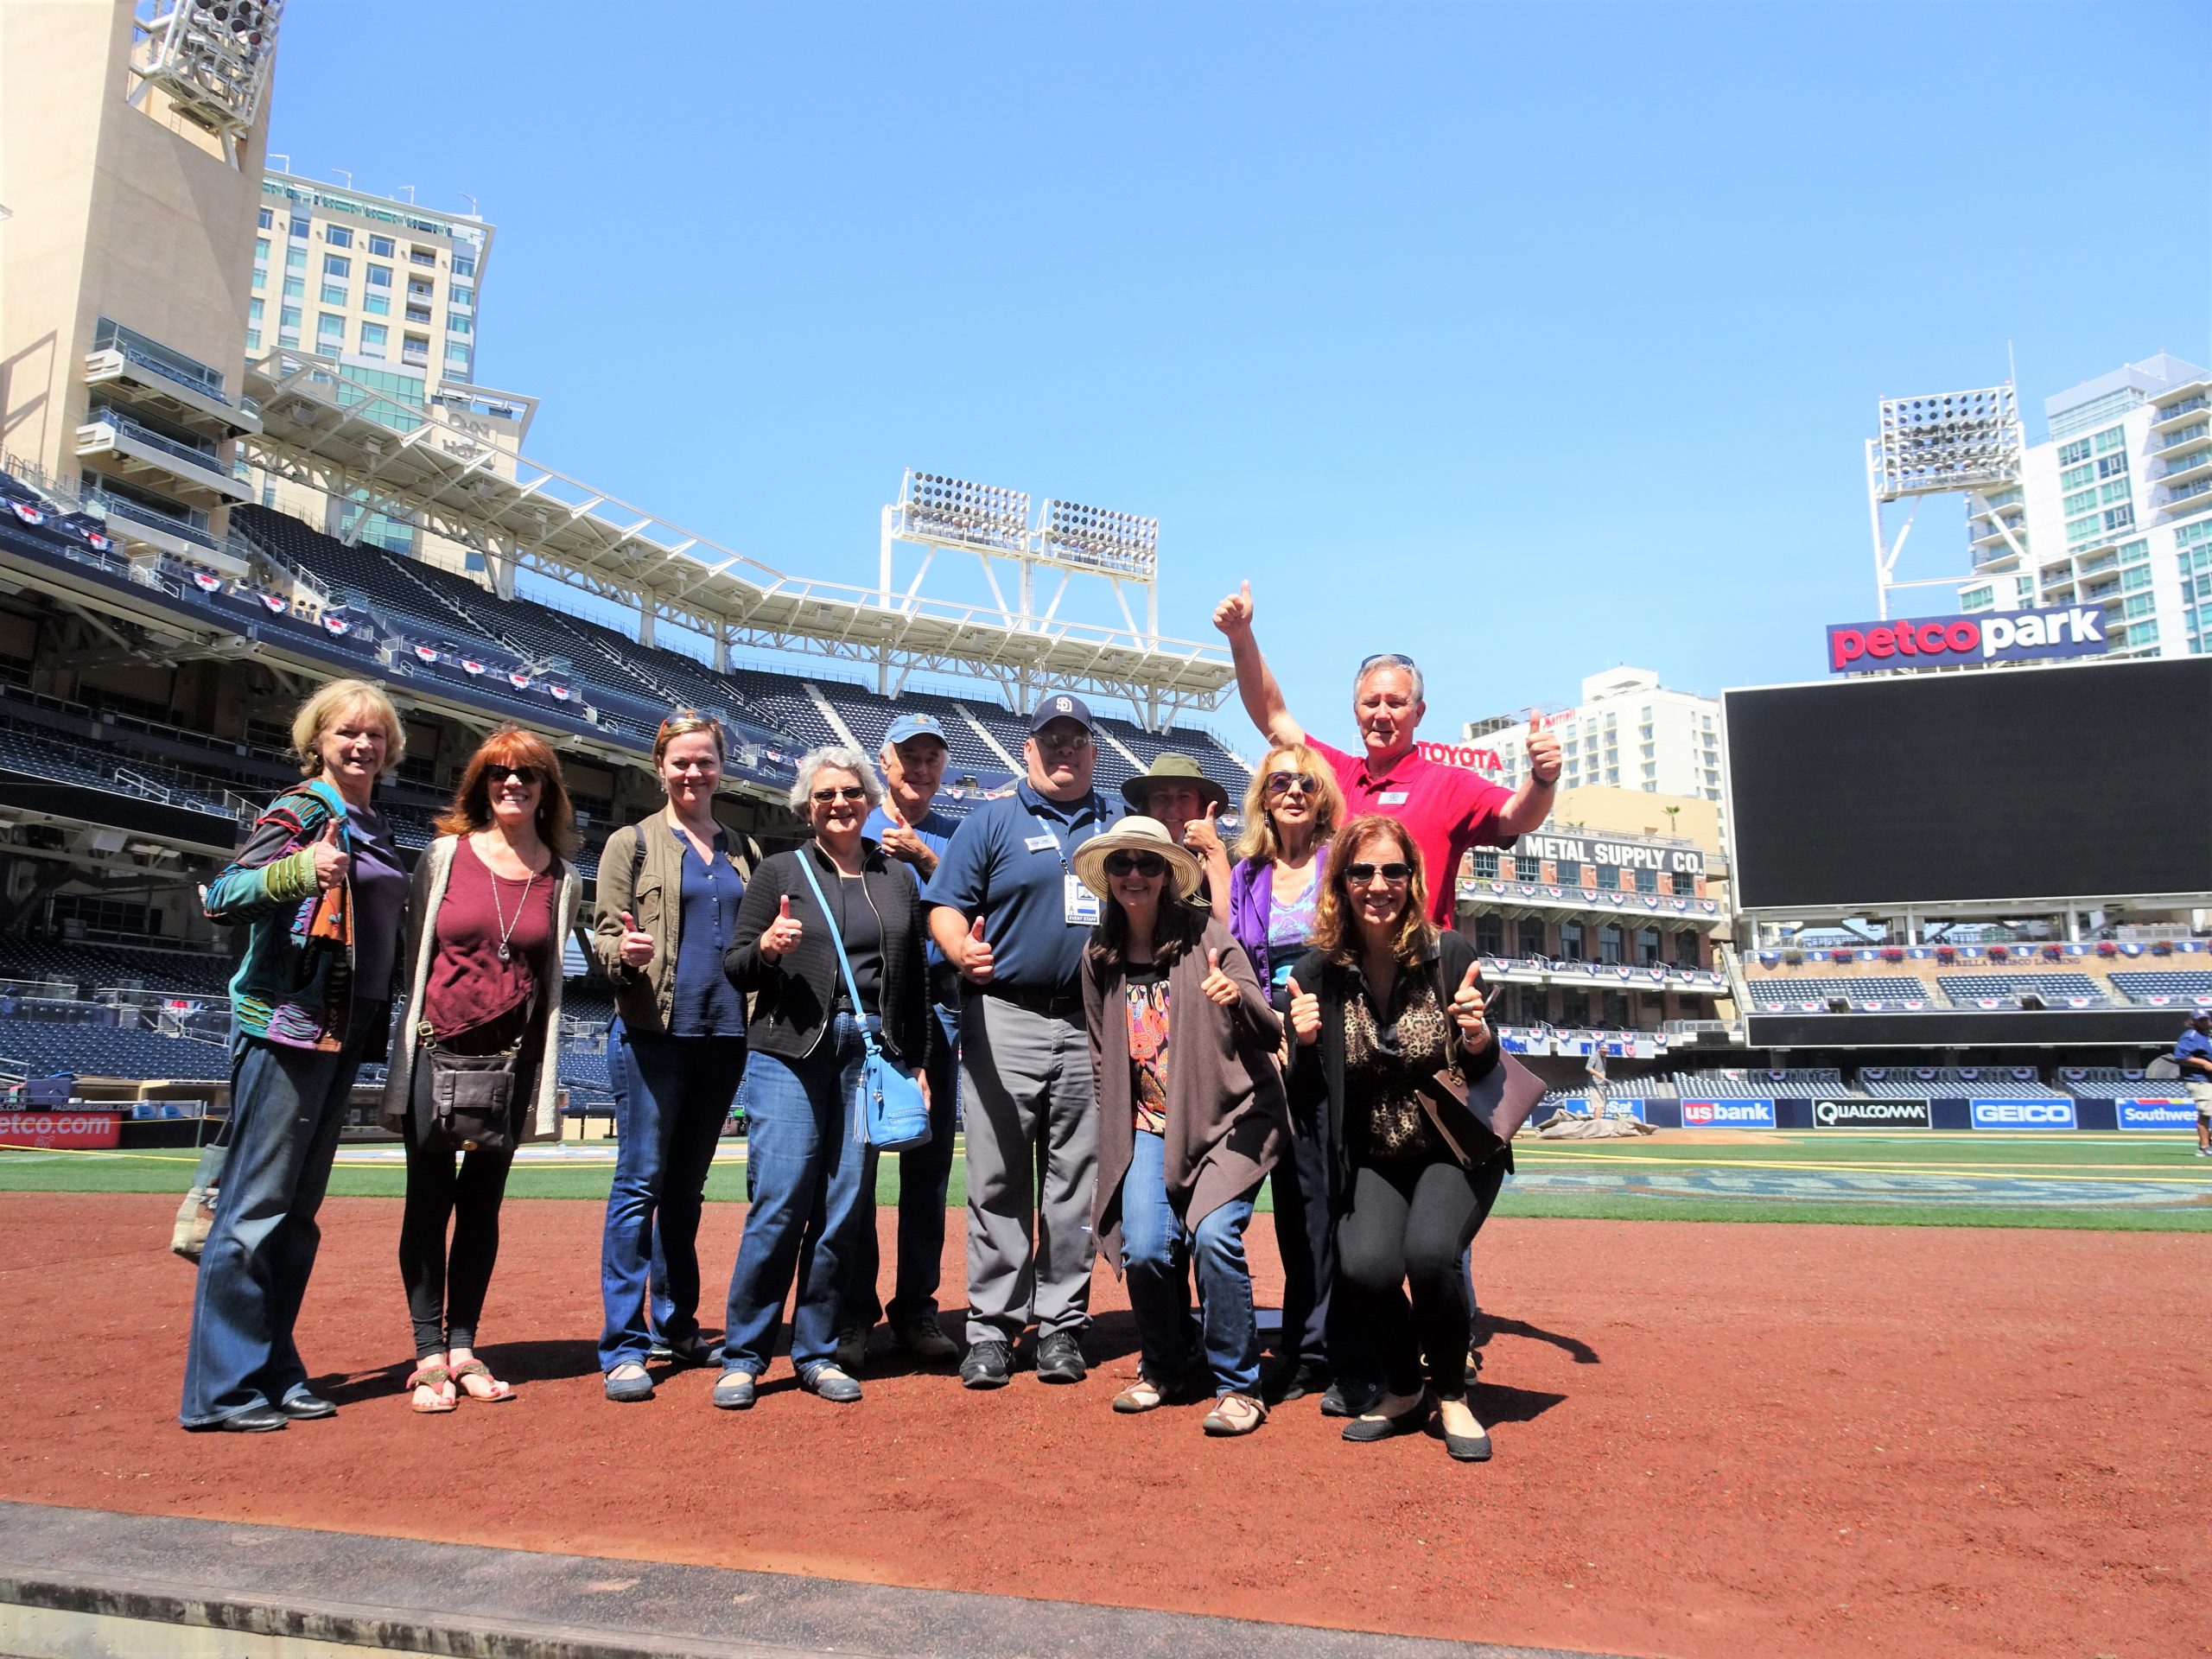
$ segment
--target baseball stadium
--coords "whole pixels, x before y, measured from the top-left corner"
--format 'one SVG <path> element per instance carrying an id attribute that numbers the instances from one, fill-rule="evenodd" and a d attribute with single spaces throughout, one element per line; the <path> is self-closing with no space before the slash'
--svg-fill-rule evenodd
<path id="1" fill-rule="evenodd" d="M 16 1425 L 0 1455 L 0 1655 L 1345 1655 L 2157 1654 L 2202 1650 L 2205 1460 L 2187 1408 L 2204 1377 L 2190 1319 L 2212 1250 L 2212 1175 L 2180 1040 L 2212 1006 L 2212 374 L 2164 355 L 2086 388 L 2031 448 L 2011 386 L 1884 401 L 1866 449 L 1881 620 L 1832 631 L 1827 676 L 1692 698 L 1631 669 L 1586 681 L 1583 701 L 1429 732 L 1428 772 L 1547 803 L 1537 825 L 1456 850 L 1439 910 L 1471 957 L 1501 1066 L 1533 1081 L 1494 1211 L 1474 1243 L 1465 1404 L 1484 1431 L 1480 1467 L 1447 1461 L 1429 1433 L 1364 1450 L 1293 1388 L 1239 1447 L 1200 1441 L 1194 1413 L 1105 1415 L 1145 1384 L 1140 1281 L 1097 1264 L 1072 1389 L 1016 1369 L 977 1385 L 887 1326 L 858 1333 L 854 1411 L 777 1360 L 747 1420 L 660 1337 L 624 1410 L 594 1277 L 634 1111 L 626 986 L 650 952 L 646 831 L 672 804 L 670 732 L 701 715 L 721 767 L 702 803 L 753 882 L 821 830 L 820 772 L 932 737 L 944 763 L 929 807 L 959 849 L 1030 787 L 1042 734 L 1079 710 L 1100 795 L 1141 809 L 1154 780 L 1185 784 L 1229 842 L 1248 828 L 1272 748 L 1243 642 L 1199 609 L 1161 614 L 1173 524 L 884 459 L 873 584 L 786 571 L 633 503 L 590 454 L 541 455 L 537 400 L 471 378 L 494 226 L 296 173 L 268 149 L 284 0 L 10 0 L 0 24 L 0 1275 L 20 1337 Z M 388 1066 L 368 1060 L 344 1090 L 298 1328 L 319 1421 L 274 1435 L 179 1429 L 200 1237 L 223 1211 L 222 1153 L 245 1122 L 251 929 L 226 925 L 222 894 L 302 775 L 295 711 L 364 682 L 397 714 L 374 805 L 416 882 L 498 741 L 541 742 L 574 808 L 575 911 L 552 925 L 543 1133 L 513 1149 L 485 1362 L 503 1392 L 442 1395 L 392 1351 L 392 1259 L 418 1152 L 384 1116 Z M 759 1211 L 770 1156 L 735 1076 L 708 1133 L 696 1246 L 709 1304 Z M 1972 539 L 1949 625 L 1893 620 L 1897 513 L 1962 497 Z M 984 1131 L 963 1081 L 935 1264 L 946 1355 L 968 1314 Z M 1257 1341 L 1294 1360 L 1298 1274 L 1267 1185 L 1245 1240 Z M 2128 516 L 2060 532 L 2061 476 L 2120 456 Z M 900 1259 L 906 1163 L 868 1152 L 875 1256 Z M 2188 623 L 2139 634 L 2135 596 L 2176 583 Z M 2098 734 L 2184 728 L 2154 765 Z M 1637 766 L 1681 723 L 1679 779 Z M 428 1503 L 423 1467 L 466 1502 Z"/>

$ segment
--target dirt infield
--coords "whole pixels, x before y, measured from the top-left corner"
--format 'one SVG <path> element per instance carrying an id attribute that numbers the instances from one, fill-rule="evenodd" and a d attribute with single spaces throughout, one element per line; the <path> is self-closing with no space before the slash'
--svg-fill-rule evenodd
<path id="1" fill-rule="evenodd" d="M 0 1197 L 0 1283 L 14 1327 L 15 1409 L 0 1454 L 0 1497 L 725 1566 L 1637 1655 L 2212 1653 L 2212 1579 L 2202 1533 L 2212 1499 L 2202 1298 L 2212 1261 L 2207 1236 L 1501 1219 L 1476 1254 L 1491 1334 L 1475 1409 L 1495 1427 L 1496 1462 L 1458 1467 L 1427 1439 L 1348 1446 L 1308 1400 L 1287 1406 L 1249 1440 L 1205 1441 L 1194 1409 L 1116 1419 L 1106 1402 L 1135 1364 L 1125 1299 L 1102 1270 L 1090 1383 L 1050 1390 L 1026 1374 L 996 1395 L 882 1364 L 860 1407 L 836 1408 L 795 1391 L 782 1364 L 749 1415 L 711 1411 L 707 1373 L 682 1374 L 645 1407 L 606 1405 L 595 1371 L 597 1205 L 549 1201 L 511 1205 L 483 1351 L 522 1389 L 516 1403 L 416 1419 L 398 1396 L 408 1328 L 394 1259 L 397 1202 L 333 1200 L 301 1345 L 341 1415 L 271 1436 L 186 1435 L 173 1424 L 192 1273 L 162 1251 L 175 1201 L 160 1196 Z M 732 1260 L 742 1211 L 710 1205 L 703 1244 L 711 1281 Z M 1278 1281 L 1264 1221 L 1252 1249 L 1269 1300 Z M 958 1228 L 947 1252 L 948 1307 L 960 1304 Z"/>

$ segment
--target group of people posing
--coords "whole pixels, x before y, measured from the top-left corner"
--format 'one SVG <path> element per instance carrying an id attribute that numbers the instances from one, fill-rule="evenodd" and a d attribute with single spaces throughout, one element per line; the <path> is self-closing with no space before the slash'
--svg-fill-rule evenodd
<path id="1" fill-rule="evenodd" d="M 1543 823 L 1560 769 L 1557 740 L 1539 732 L 1516 792 L 1418 756 L 1421 672 L 1401 655 L 1369 658 L 1354 677 L 1357 753 L 1313 740 L 1291 714 L 1254 640 L 1249 587 L 1218 607 L 1245 708 L 1267 741 L 1232 847 L 1217 827 L 1230 797 L 1190 759 L 1165 753 L 1114 797 L 1093 786 L 1098 728 L 1079 697 L 1047 696 L 1035 709 L 1016 786 L 953 823 L 933 807 L 947 746 L 930 715 L 899 718 L 874 758 L 835 746 L 804 756 L 790 799 L 808 838 L 763 861 L 714 817 L 723 741 L 714 721 L 683 713 L 663 724 L 652 753 L 665 807 L 612 834 L 600 856 L 588 938 L 613 988 L 617 1162 L 602 1239 L 601 1365 L 609 1401 L 650 1401 L 655 1363 L 716 1368 L 715 1407 L 751 1408 L 784 1334 L 799 1386 L 827 1402 L 856 1402 L 877 1318 L 912 1360 L 958 1365 L 967 1388 L 1002 1388 L 1024 1363 L 1046 1383 L 1081 1382 L 1096 1253 L 1125 1278 L 1141 1357 L 1116 1412 L 1204 1404 L 1205 1433 L 1249 1434 L 1282 1402 L 1316 1393 L 1353 1442 L 1431 1429 L 1463 1460 L 1491 1455 L 1469 1402 L 1470 1248 L 1512 1165 L 1510 1147 L 1453 1131 L 1448 1100 L 1537 1090 L 1491 1031 L 1471 944 L 1452 927 L 1453 874 L 1467 847 L 1505 843 Z M 385 1058 L 384 1120 L 404 1141 L 409 1182 L 397 1253 L 416 1338 L 410 1404 L 425 1414 L 514 1396 L 476 1351 L 515 1146 L 554 1134 L 563 946 L 579 920 L 575 824 L 556 755 L 533 734 L 500 730 L 467 762 L 435 842 L 408 874 L 373 799 L 376 779 L 400 763 L 404 728 L 376 686 L 340 681 L 302 706 L 293 728 L 307 779 L 272 804 L 205 899 L 211 918 L 248 930 L 233 992 L 236 1061 L 228 1157 L 200 1262 L 181 1421 L 188 1428 L 269 1431 L 335 1410 L 312 1389 L 292 1337 L 320 1237 L 315 1220 L 358 1066 Z M 858 1089 L 878 1056 L 920 1083 L 931 1134 L 901 1151 L 893 1290 L 878 1302 L 877 1149 L 865 1136 Z M 696 1237 L 708 1173 L 734 1102 L 745 1114 L 747 1209 L 719 1343 L 702 1335 Z M 1244 1235 L 1267 1185 L 1286 1280 L 1275 1368 L 1265 1381 Z M 963 1344 L 941 1328 L 937 1298 L 957 1123 L 965 1133 L 967 1310 Z"/>

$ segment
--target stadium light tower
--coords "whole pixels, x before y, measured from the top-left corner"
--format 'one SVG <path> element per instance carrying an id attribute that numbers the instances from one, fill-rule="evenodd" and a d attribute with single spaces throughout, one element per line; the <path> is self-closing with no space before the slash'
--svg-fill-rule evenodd
<path id="1" fill-rule="evenodd" d="M 1001 619 L 1008 627 L 1033 632 L 1052 627 L 1071 582 L 1078 575 L 1102 578 L 1111 587 L 1128 630 L 1149 649 L 1159 641 L 1157 591 L 1158 520 L 1048 498 L 1032 524 L 1027 493 L 908 469 L 897 501 L 883 508 L 880 584 L 882 604 L 895 608 L 915 601 L 938 550 L 970 553 L 977 557 Z M 903 589 L 898 588 L 893 550 L 899 542 L 922 549 L 922 562 Z M 1058 582 L 1046 602 L 1039 608 L 1038 572 L 1058 571 Z M 1144 620 L 1141 626 L 1128 601 L 1130 585 L 1141 594 Z M 1000 579 L 1007 565 L 1014 566 L 1012 599 Z M 890 691 L 888 658 L 880 670 L 880 689 Z M 1023 684 L 1022 699 L 1037 688 Z"/>
<path id="2" fill-rule="evenodd" d="M 2015 555 L 2025 553 L 2002 515 L 1993 510 L 1987 496 L 2020 483 L 2024 442 L 2014 386 L 2009 382 L 1999 386 L 1916 397 L 1884 398 L 1879 404 L 1879 435 L 1866 443 L 1867 480 L 1879 618 L 1889 620 L 1891 592 L 1913 587 L 1956 587 L 1957 576 L 1901 582 L 1893 574 L 1923 499 L 1932 495 L 1965 493 L 1971 512 L 1989 514 Z M 1882 505 L 1907 498 L 1913 504 L 1893 544 L 1886 540 L 1881 513 Z"/>
<path id="3" fill-rule="evenodd" d="M 226 158 L 238 164 L 237 140 L 252 127 L 267 90 L 284 0 L 139 0 L 133 16 L 134 41 L 131 69 L 138 79 L 129 101 L 140 106 L 149 89 L 160 87 L 180 114 L 221 137 Z"/>

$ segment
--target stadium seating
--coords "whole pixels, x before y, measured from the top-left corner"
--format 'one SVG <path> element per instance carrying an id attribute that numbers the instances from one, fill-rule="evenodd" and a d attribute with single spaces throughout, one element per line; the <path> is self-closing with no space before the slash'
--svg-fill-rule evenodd
<path id="1" fill-rule="evenodd" d="M 2136 1004 L 2148 1006 L 2212 1007 L 2212 970 L 2115 970 L 2109 975 L 2111 983 Z"/>
<path id="2" fill-rule="evenodd" d="M 223 996 L 233 969 L 227 957 L 216 952 L 158 949 L 0 937 L 0 978 L 60 982 L 77 987 L 83 996 L 105 987 L 132 986 L 193 996 Z"/>
<path id="3" fill-rule="evenodd" d="M 1937 982 L 1947 996 L 1959 1007 L 1972 1008 L 1992 1006 L 2019 1006 L 2022 996 L 2032 994 L 2053 1008 L 2103 1006 L 2108 1001 L 2104 988 L 2088 974 L 2078 972 L 2017 972 L 2010 973 L 1938 973 Z"/>
<path id="4" fill-rule="evenodd" d="M 1794 974 L 1783 977 L 1747 979 L 1746 984 L 1756 1008 L 1812 1012 L 1827 1011 L 1830 999 L 1844 998 L 1852 1011 L 1916 1009 L 1937 1006 L 1936 997 L 1920 979 L 1909 976 L 1889 974 L 1845 976 Z"/>
<path id="5" fill-rule="evenodd" d="M 2174 1079 L 2151 1079 L 2142 1071 L 2108 1067 L 2066 1067 L 2057 1068 L 2051 1079 L 2055 1087 L 2080 1099 L 2155 1097 L 2178 1093 L 2178 1083 Z"/>
<path id="6" fill-rule="evenodd" d="M 217 1081 L 227 1080 L 232 1071 L 227 1045 L 165 1036 L 151 1031 L 80 1022 L 16 1018 L 0 1027 L 0 1062 L 15 1062 L 34 1077 L 62 1072 L 127 1079 L 168 1078 Z"/>
<path id="7" fill-rule="evenodd" d="M 1686 1097 L 1811 1098 L 1848 1092 L 1839 1068 L 1727 1068 L 1674 1074 L 1666 1080 L 1669 1093 Z"/>
<path id="8" fill-rule="evenodd" d="M 1860 1090 L 1870 1096 L 1895 1097 L 1948 1096 L 2064 1098 L 2063 1093 L 2041 1083 L 2034 1067 L 1864 1067 L 1858 1075 Z"/>

